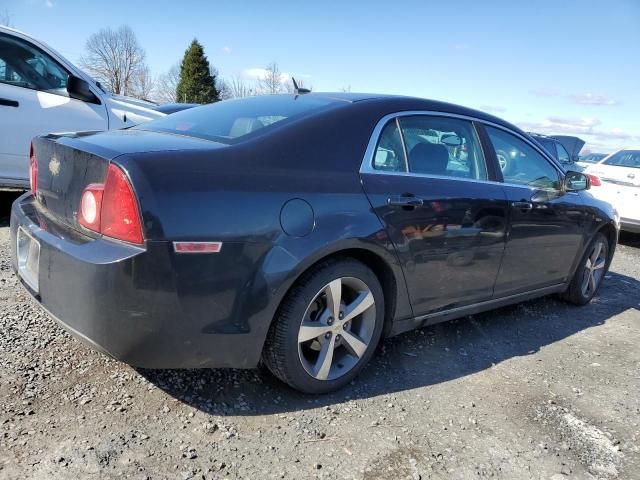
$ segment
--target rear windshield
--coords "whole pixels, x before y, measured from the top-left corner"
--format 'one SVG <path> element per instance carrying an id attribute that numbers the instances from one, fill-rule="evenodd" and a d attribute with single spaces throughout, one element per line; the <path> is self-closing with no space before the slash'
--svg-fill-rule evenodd
<path id="1" fill-rule="evenodd" d="M 323 97 L 318 97 L 311 95 L 273 95 L 252 97 L 223 101 L 178 112 L 168 116 L 134 127 L 136 129 L 158 131 L 191 136 L 229 144 L 249 138 L 276 124 L 304 116 L 326 108 L 339 101 Z"/>
<path id="2" fill-rule="evenodd" d="M 640 168 L 640 150 L 626 150 L 615 153 L 611 156 L 605 161 L 603 163 L 607 165 L 627 167 L 634 168 Z"/>

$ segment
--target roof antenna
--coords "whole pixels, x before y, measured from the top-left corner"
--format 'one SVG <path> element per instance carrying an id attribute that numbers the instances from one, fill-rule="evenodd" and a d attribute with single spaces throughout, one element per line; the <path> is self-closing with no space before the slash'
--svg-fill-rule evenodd
<path id="1" fill-rule="evenodd" d="M 292 77 L 292 81 L 294 86 L 294 91 L 295 95 L 298 95 L 302 94 L 311 93 L 311 90 L 303 87 L 299 87 L 294 77 Z"/>

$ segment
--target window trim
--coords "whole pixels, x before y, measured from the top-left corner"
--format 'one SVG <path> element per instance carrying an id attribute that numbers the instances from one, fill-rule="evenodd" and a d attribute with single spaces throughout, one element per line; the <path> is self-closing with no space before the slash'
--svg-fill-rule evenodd
<path id="1" fill-rule="evenodd" d="M 409 160 L 405 137 L 399 119 L 401 117 L 395 117 L 395 123 L 399 133 L 401 141 L 404 159 L 405 168 L 405 172 L 409 173 Z"/>
<path id="2" fill-rule="evenodd" d="M 480 133 L 477 127 L 485 125 L 502 130 L 518 138 L 531 147 L 547 160 L 556 171 L 562 183 L 564 176 L 564 171 L 543 147 L 539 146 L 521 134 L 505 126 L 489 121 L 475 117 L 447 112 L 422 110 L 409 110 L 407 111 L 393 112 L 382 117 L 377 123 L 370 137 L 359 172 L 361 174 L 408 176 L 422 178 L 444 179 L 480 183 L 485 183 L 524 188 L 528 188 L 532 190 L 547 190 L 523 184 L 505 182 L 498 167 L 498 180 L 485 179 L 487 180 L 416 173 L 409 172 L 408 168 L 403 172 L 398 172 L 379 170 L 374 168 L 375 153 L 380 136 L 385 126 L 394 119 L 399 123 L 399 118 L 409 116 L 425 116 L 446 117 L 464 120 L 471 122 L 481 144 L 488 175 L 490 175 L 491 169 L 488 162 L 496 163 L 495 152 L 487 159 L 487 150 L 484 144 L 487 140 L 492 147 L 490 140 Z M 484 134 L 488 136 L 486 130 L 482 128 Z M 559 191 L 554 189 L 550 190 Z"/>

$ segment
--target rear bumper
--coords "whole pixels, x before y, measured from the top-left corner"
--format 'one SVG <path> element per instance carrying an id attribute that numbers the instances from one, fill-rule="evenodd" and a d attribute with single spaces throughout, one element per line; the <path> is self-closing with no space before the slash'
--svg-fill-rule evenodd
<path id="1" fill-rule="evenodd" d="M 72 334 L 91 347 L 135 367 L 152 368 L 183 368 L 216 367 L 250 368 L 257 365 L 269 322 L 250 297 L 251 287 L 245 290 L 237 287 L 249 285 L 253 263 L 246 259 L 259 257 L 258 246 L 225 245 L 227 255 L 175 255 L 169 242 L 155 241 L 139 247 L 102 239 L 91 239 L 71 230 L 66 230 L 42 214 L 35 205 L 31 194 L 27 193 L 14 202 L 11 214 L 12 267 L 17 270 L 16 251 L 17 228 L 23 228 L 40 243 L 39 292 L 34 292 L 23 282 L 25 287 L 50 315 Z"/>

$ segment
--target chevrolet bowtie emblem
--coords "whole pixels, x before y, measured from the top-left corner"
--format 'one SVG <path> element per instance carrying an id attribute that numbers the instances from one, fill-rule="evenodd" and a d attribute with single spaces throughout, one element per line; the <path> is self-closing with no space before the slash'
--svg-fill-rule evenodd
<path id="1" fill-rule="evenodd" d="M 60 170 L 60 161 L 56 158 L 54 157 L 50 160 L 49 165 L 49 170 L 52 175 L 52 176 L 56 176 L 59 174 Z"/>

